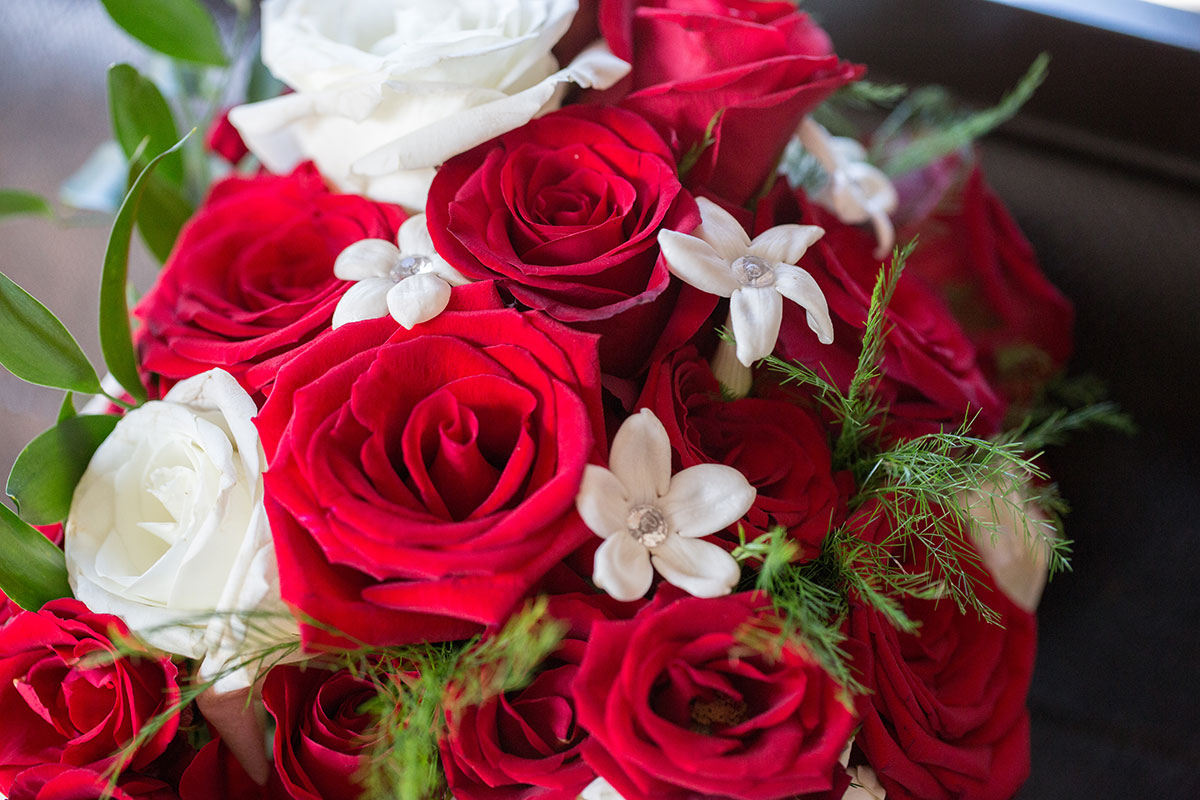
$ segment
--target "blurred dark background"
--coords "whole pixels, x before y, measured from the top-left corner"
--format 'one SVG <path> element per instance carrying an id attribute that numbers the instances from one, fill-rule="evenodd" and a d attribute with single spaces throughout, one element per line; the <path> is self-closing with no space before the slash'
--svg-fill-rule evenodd
<path id="1" fill-rule="evenodd" d="M 1176 32 L 1173 46 L 982 0 L 809 0 L 804 6 L 825 24 L 843 57 L 870 64 L 872 79 L 947 83 L 967 100 L 994 103 L 1042 50 L 1053 54 L 1050 79 L 1020 117 L 983 141 L 983 160 L 991 181 L 1038 250 L 1048 275 L 1075 301 L 1078 315 L 1075 371 L 1098 374 L 1140 426 L 1140 435 L 1089 434 L 1050 454 L 1050 467 L 1073 505 L 1067 532 L 1076 541 L 1073 573 L 1053 580 L 1042 603 L 1040 652 L 1033 691 L 1033 775 L 1021 798 L 1200 798 L 1200 455 L 1200 415 L 1196 411 L 1200 364 L 1200 52 L 1185 44 L 1200 40 L 1200 18 L 1172 9 L 1155 9 L 1154 18 Z M 0 187 L 30 189 L 49 197 L 108 134 L 103 72 L 109 63 L 127 59 L 145 67 L 147 57 L 109 22 L 97 0 L 0 1 Z M 99 363 L 95 302 L 107 225 L 21 219 L 0 221 L 0 268 L 65 319 L 95 363 Z M 61 396 L 0 373 L 0 474 L 5 475 L 20 448 L 52 421 Z M 154 277 L 148 259 L 134 259 L 133 282 L 144 289 Z M 1143 6 L 1128 0 L 1105 6 Z"/>

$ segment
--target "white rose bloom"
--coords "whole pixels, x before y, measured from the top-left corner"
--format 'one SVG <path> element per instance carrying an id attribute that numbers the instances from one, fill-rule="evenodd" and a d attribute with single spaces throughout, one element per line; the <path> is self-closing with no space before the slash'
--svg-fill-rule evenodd
<path id="1" fill-rule="evenodd" d="M 226 371 L 215 369 L 177 384 L 161 401 L 152 401 L 126 414 L 96 452 L 75 491 L 65 528 L 66 563 L 74 595 L 95 611 L 117 615 L 150 644 L 167 652 L 201 660 L 200 677 L 211 679 L 248 650 L 299 636 L 280 598 L 274 548 L 263 504 L 264 457 L 253 419 L 257 412 L 254 402 Z M 223 679 L 217 689 L 227 691 L 248 686 L 252 677 L 241 670 Z M 269 616 L 246 623 L 245 612 L 270 612 Z"/>
<path id="2" fill-rule="evenodd" d="M 561 70 L 550 50 L 567 30 L 576 11 L 577 0 L 272 0 L 262 3 L 264 64 L 295 93 L 234 109 L 229 116 L 251 150 L 273 172 L 286 172 L 305 159 L 313 159 L 322 174 L 346 191 L 422 209 L 436 165 L 559 106 L 566 83 L 606 89 L 627 74 L 630 65 L 594 45 Z"/>

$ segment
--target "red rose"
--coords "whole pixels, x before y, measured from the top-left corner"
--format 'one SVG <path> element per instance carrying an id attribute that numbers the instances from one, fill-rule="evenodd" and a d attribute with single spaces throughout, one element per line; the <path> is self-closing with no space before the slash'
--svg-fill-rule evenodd
<path id="1" fill-rule="evenodd" d="M 713 139 L 687 174 L 688 185 L 736 206 L 747 202 L 769 180 L 784 149 L 804 117 L 838 87 L 861 76 L 862 69 L 839 61 L 826 34 L 790 2 L 759 2 L 752 0 L 600 0 L 600 26 L 614 53 L 632 63 L 631 92 L 620 104 L 643 115 L 667 138 L 679 159 L 703 145 L 708 131 Z"/>
<path id="2" fill-rule="evenodd" d="M 249 154 L 249 150 L 237 129 L 231 124 L 228 118 L 228 109 L 213 120 L 207 132 L 205 139 L 205 145 L 207 149 L 221 157 L 231 165 L 235 166 L 245 157 Z"/>
<path id="3" fill-rule="evenodd" d="M 601 356 L 605 372 L 627 376 L 636 372 L 660 337 L 679 291 L 659 253 L 656 236 L 661 227 L 688 232 L 700 222 L 694 199 L 680 187 L 671 150 L 645 121 L 631 112 L 605 107 L 572 107 L 544 116 L 447 162 L 434 178 L 426 208 L 430 232 L 438 253 L 469 278 L 494 280 L 518 301 L 578 329 L 603 334 Z"/>
<path id="4" fill-rule="evenodd" d="M 995 387 L 1010 400 L 1028 405 L 1045 382 L 1063 367 L 1072 350 L 1073 309 L 1071 304 L 1048 280 L 1038 266 L 1033 250 L 1001 202 L 986 184 L 981 171 L 976 165 L 958 191 L 949 193 L 936 213 L 910 233 L 920 234 L 920 244 L 909 262 L 908 271 L 926 281 L 944 299 L 978 352 L 981 366 Z"/>
<path id="5" fill-rule="evenodd" d="M 235 800 L 292 800 L 277 771 L 278 764 L 272 765 L 266 786 L 260 786 L 247 773 L 236 756 L 219 737 L 202 747 L 183 773 L 179 783 L 179 795 L 182 800 L 213 800 L 217 798 Z"/>
<path id="6" fill-rule="evenodd" d="M 369 678 L 352 675 L 348 670 L 333 670 L 310 664 L 305 667 L 282 665 L 271 670 L 263 684 L 263 702 L 276 724 L 274 738 L 274 763 L 287 795 L 296 800 L 328 800 L 357 797 L 363 791 L 354 779 L 363 765 L 363 755 L 375 717 L 363 707 L 378 696 L 377 688 Z"/>
<path id="7" fill-rule="evenodd" d="M 110 784 L 108 778 L 94 771 L 64 764 L 45 764 L 25 770 L 16 779 L 10 791 L 9 800 L 177 800 L 178 796 L 170 786 L 155 778 L 132 774 L 123 774 L 115 787 Z"/>
<path id="8" fill-rule="evenodd" d="M 158 382 L 157 394 L 164 394 L 175 382 L 219 366 L 229 372 L 254 396 L 274 379 L 278 359 L 329 328 L 336 302 L 351 284 L 333 276 L 333 260 L 349 244 L 368 237 L 392 239 L 405 216 L 398 207 L 331 192 L 310 164 L 286 176 L 231 177 L 215 185 L 205 203 L 185 227 L 156 284 L 133 311 L 144 322 L 136 337 L 141 366 Z"/>
<path id="9" fill-rule="evenodd" d="M 999 625 L 982 620 L 974 611 L 960 612 L 953 601 L 903 599 L 903 611 L 921 625 L 918 635 L 901 633 L 874 609 L 852 602 L 848 625 L 853 665 L 871 692 L 857 699 L 863 728 L 854 740 L 886 789 L 889 800 L 1007 799 L 1013 796 L 1028 775 L 1030 763 L 1029 718 L 1025 703 L 1033 671 L 1036 637 L 1035 618 L 1006 599 L 981 568 L 973 572 L 980 601 L 999 614 Z M 855 534 L 873 542 L 885 541 L 893 527 L 888 517 L 872 505 L 857 512 L 862 521 Z M 896 554 L 925 568 L 911 551 Z"/>
<path id="10" fill-rule="evenodd" d="M 474 298 L 497 303 L 489 283 L 457 288 L 449 311 L 407 332 L 389 318 L 348 324 L 315 341 L 281 370 L 274 389 L 256 421 L 270 464 L 265 480 L 266 506 L 277 550 L 283 598 L 307 614 L 365 642 L 393 643 L 455 639 L 499 623 L 542 575 L 591 535 L 573 510 L 584 464 L 601 456 L 604 440 L 595 339 L 559 325 L 541 314 L 504 309 L 453 311 Z M 330 638 L 319 630 L 305 626 L 305 640 Z"/>
<path id="11" fill-rule="evenodd" d="M 889 327 L 883 352 L 883 375 L 876 385 L 877 395 L 891 416 L 885 425 L 893 435 L 916 435 L 945 428 L 954 430 L 966 420 L 973 420 L 973 430 L 985 436 L 997 431 L 1005 413 L 1005 403 L 996 395 L 979 366 L 973 346 L 940 299 L 916 277 L 906 273 L 900 278 L 885 317 Z M 827 232 L 809 251 L 801 266 L 810 272 L 824 293 L 836 331 L 833 345 L 821 345 L 811 333 L 802 308 L 786 303 L 776 353 L 787 360 L 798 360 L 846 391 L 859 357 L 871 295 L 883 262 L 872 255 L 876 243 L 870 232 L 843 224 L 824 210 L 782 186 L 759 207 L 758 229 L 795 221 L 821 226 Z"/>
<path id="12" fill-rule="evenodd" d="M 651 409 L 666 428 L 675 456 L 677 471 L 702 463 L 722 463 L 737 469 L 757 490 L 755 502 L 745 519 L 746 535 L 749 539 L 782 525 L 802 547 L 801 558 L 815 558 L 828 531 L 845 519 L 845 492 L 842 487 L 849 476 L 834 477 L 825 429 L 805 410 L 779 399 L 748 398 L 725 402 L 709 367 L 692 348 L 684 349 L 653 365 L 638 405 Z M 717 536 L 731 547 L 738 542 L 734 530 Z"/>
<path id="13" fill-rule="evenodd" d="M 128 628 L 116 616 L 92 613 L 79 601 L 67 598 L 47 603 L 40 612 L 22 611 L 0 628 L 0 747 L 0 792 L 10 793 L 14 777 L 27 767 L 53 763 L 102 769 L 113 762 L 115 753 L 132 740 L 146 721 L 168 709 L 179 697 L 176 666 L 166 657 L 149 654 L 137 659 L 126 658 L 104 659 L 117 654 L 110 635 L 129 636 Z M 127 767 L 139 771 L 166 750 L 179 724 L 175 717 L 139 748 Z"/>
<path id="14" fill-rule="evenodd" d="M 593 623 L 614 618 L 620 613 L 619 604 L 604 596 L 575 594 L 551 597 L 547 614 L 570 624 L 566 636 L 527 687 L 447 715 L 450 731 L 441 744 L 442 762 L 452 794 L 460 800 L 574 800 L 595 777 L 594 771 L 582 761 L 580 751 L 587 734 L 576 721 L 572 689 Z"/>
<path id="15" fill-rule="evenodd" d="M 627 800 L 665 800 L 701 797 L 765 800 L 845 788 L 846 777 L 837 760 L 855 728 L 854 715 L 839 700 L 841 689 L 809 653 L 791 642 L 768 658 L 747 647 L 738 636 L 747 626 L 761 624 L 769 604 L 763 595 L 741 594 L 714 599 L 665 599 L 676 594 L 661 592 L 631 621 L 595 623 L 574 689 L 578 719 L 591 735 L 583 747 L 584 759 Z"/>

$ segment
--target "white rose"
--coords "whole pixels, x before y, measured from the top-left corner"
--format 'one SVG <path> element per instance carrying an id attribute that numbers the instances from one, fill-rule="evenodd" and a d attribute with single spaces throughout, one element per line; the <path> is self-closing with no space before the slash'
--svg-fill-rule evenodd
<path id="1" fill-rule="evenodd" d="M 272 172 L 286 172 L 305 159 L 313 159 L 322 174 L 346 191 L 422 209 L 435 166 L 559 106 L 565 83 L 606 89 L 628 73 L 629 65 L 600 46 L 588 49 L 561 71 L 550 50 L 570 26 L 578 0 L 267 0 L 262 4 L 263 63 L 295 93 L 234 109 L 229 116 L 251 150 Z"/>
<path id="2" fill-rule="evenodd" d="M 274 549 L 263 505 L 264 457 L 253 419 L 257 412 L 254 402 L 226 371 L 215 369 L 179 383 L 160 401 L 151 401 L 125 415 L 95 453 L 75 491 L 65 528 L 64 544 L 70 583 L 76 597 L 95 611 L 117 615 L 150 644 L 164 651 L 201 660 L 202 679 L 214 677 L 249 650 L 298 637 L 280 597 Z M 241 669 L 221 680 L 220 691 L 248 686 L 253 676 Z M 268 612 L 250 620 L 245 612 Z"/>

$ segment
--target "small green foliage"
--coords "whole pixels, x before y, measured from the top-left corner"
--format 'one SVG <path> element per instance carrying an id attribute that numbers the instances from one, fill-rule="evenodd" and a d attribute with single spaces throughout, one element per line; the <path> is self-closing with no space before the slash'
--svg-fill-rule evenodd
<path id="1" fill-rule="evenodd" d="M 716 142 L 714 134 L 716 127 L 724 113 L 725 109 L 719 109 L 711 118 L 702 139 L 691 146 L 680 159 L 678 167 L 678 174 L 681 179 L 687 175 L 695 166 L 705 151 Z"/>
<path id="2" fill-rule="evenodd" d="M 865 80 L 860 80 L 849 84 L 841 89 L 831 98 L 834 102 L 843 104 L 850 108 L 865 109 L 875 107 L 891 108 L 905 98 L 909 92 L 908 86 L 901 84 L 887 84 L 877 83 Z"/>
<path id="3" fill-rule="evenodd" d="M 916 170 L 950 153 L 965 147 L 1013 117 L 1044 81 L 1048 73 L 1049 54 L 1041 53 L 1018 83 L 995 107 L 973 113 L 963 113 L 952 110 L 946 91 L 935 87 L 928 87 L 912 93 L 876 131 L 871 148 L 871 160 L 892 177 Z"/>
<path id="4" fill-rule="evenodd" d="M 33 215 L 51 218 L 55 216 L 53 208 L 45 199 L 38 195 L 28 191 L 13 189 L 0 189 L 0 217 L 20 215 Z"/>

